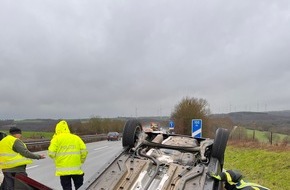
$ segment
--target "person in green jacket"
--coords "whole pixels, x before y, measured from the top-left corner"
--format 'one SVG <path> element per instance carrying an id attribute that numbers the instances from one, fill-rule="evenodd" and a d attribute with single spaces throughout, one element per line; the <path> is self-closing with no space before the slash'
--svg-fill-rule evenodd
<path id="1" fill-rule="evenodd" d="M 20 139 L 22 135 L 21 129 L 20 129 L 16 127 L 11 127 L 9 131 L 10 134 L 4 137 L 0 142 L 0 167 L 4 176 L 3 182 L 1 186 L 1 190 L 14 190 L 15 182 L 15 175 L 18 174 L 22 174 L 26 176 L 27 176 L 26 169 L 26 165 L 32 163 L 32 159 L 43 159 L 46 157 L 43 155 L 35 154 L 29 151 L 26 146 Z"/>
<path id="2" fill-rule="evenodd" d="M 242 179 L 243 177 L 241 173 L 237 171 L 233 170 L 229 170 L 221 172 L 219 175 L 217 175 L 215 174 L 210 172 L 206 174 L 210 177 L 216 180 L 223 181 L 225 184 L 225 186 L 224 186 L 226 190 L 269 190 L 269 188 L 264 187 L 258 184 L 254 183 L 247 182 Z"/>
<path id="3" fill-rule="evenodd" d="M 76 189 L 82 186 L 84 179 L 84 173 L 80 166 L 85 162 L 88 152 L 86 146 L 82 139 L 78 136 L 71 133 L 68 126 L 67 121 L 63 120 L 56 124 L 55 133 L 50 143 L 48 150 L 48 155 L 54 160 L 56 168 L 55 175 L 60 177 L 60 182 L 63 190 L 72 190 L 72 180 Z"/>

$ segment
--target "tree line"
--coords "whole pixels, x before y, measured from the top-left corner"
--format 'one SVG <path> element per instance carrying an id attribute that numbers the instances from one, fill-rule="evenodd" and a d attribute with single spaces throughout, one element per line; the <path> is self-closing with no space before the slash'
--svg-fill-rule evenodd
<path id="1" fill-rule="evenodd" d="M 215 132 L 218 128 L 225 128 L 232 131 L 234 125 L 233 121 L 228 117 L 212 117 L 211 114 L 208 102 L 205 99 L 192 97 L 184 97 L 181 101 L 176 104 L 173 111 L 168 118 L 168 124 L 170 120 L 174 121 L 175 125 L 174 132 L 178 134 L 191 135 L 192 131 L 191 125 L 192 119 L 202 119 L 202 123 L 203 127 L 202 132 L 202 136 L 208 138 L 214 138 Z M 102 118 L 97 116 L 87 119 L 73 119 L 67 120 L 71 131 L 73 133 L 81 135 L 94 134 L 102 134 L 107 133 L 111 131 L 122 132 L 125 122 L 130 118 Z M 54 132 L 56 123 L 60 120 L 45 119 L 41 120 L 25 120 L 22 122 L 16 122 L 13 120 L 0 120 L 0 126 L 10 125 L 15 124 L 23 130 L 27 130 L 32 129 L 40 131 Z M 243 134 L 239 133 L 239 137 L 247 135 L 243 131 Z M 166 123 L 165 119 L 162 124 Z"/>

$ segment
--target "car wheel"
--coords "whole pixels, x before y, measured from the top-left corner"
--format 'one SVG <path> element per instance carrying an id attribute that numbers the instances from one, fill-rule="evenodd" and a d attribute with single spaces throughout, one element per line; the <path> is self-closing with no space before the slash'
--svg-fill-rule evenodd
<path id="1" fill-rule="evenodd" d="M 139 136 L 142 131 L 142 127 L 141 123 L 137 120 L 128 120 L 125 125 L 124 127 L 122 141 L 123 147 L 127 147 L 131 148 L 134 147 L 139 138 Z"/>
<path id="2" fill-rule="evenodd" d="M 224 161 L 224 155 L 228 139 L 229 135 L 229 131 L 223 128 L 218 128 L 216 131 L 216 132 L 212 149 L 212 154 L 211 152 L 212 157 L 214 157 L 218 159 L 221 165 L 223 165 Z"/>

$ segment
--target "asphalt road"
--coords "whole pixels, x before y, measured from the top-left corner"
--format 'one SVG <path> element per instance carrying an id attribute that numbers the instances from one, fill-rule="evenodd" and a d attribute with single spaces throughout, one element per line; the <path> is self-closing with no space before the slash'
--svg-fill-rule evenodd
<path id="1" fill-rule="evenodd" d="M 99 141 L 101 142 L 89 143 L 87 144 L 87 148 L 89 153 L 85 163 L 84 163 L 82 168 L 85 172 L 84 181 L 89 180 L 92 176 L 112 159 L 118 152 L 122 150 L 122 145 L 121 141 Z M 27 169 L 28 176 L 41 183 L 56 190 L 60 190 L 62 189 L 60 184 L 59 177 L 56 177 L 54 173 L 55 171 L 55 166 L 52 159 L 47 156 L 46 159 L 38 160 L 34 160 L 33 164 L 29 165 Z M 47 155 L 47 151 L 40 151 L 39 154 L 43 154 Z M 2 180 L 0 174 L 0 182 Z"/>

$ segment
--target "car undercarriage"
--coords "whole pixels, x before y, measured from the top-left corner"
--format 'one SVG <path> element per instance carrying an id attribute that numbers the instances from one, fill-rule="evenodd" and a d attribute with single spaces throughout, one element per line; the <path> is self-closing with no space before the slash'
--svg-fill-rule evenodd
<path id="1" fill-rule="evenodd" d="M 142 127 L 141 123 L 137 120 L 130 120 L 125 123 L 122 140 L 123 150 L 116 154 L 114 158 L 81 187 L 81 189 L 92 190 L 90 189 L 107 190 L 197 190 L 222 190 L 221 183 L 210 178 L 205 174 L 208 172 L 213 172 L 217 173 L 222 171 L 224 159 L 224 154 L 229 134 L 227 130 L 222 128 L 218 128 L 214 139 L 202 138 L 195 138 L 190 136 L 174 134 L 169 134 L 158 131 L 145 132 Z"/>

